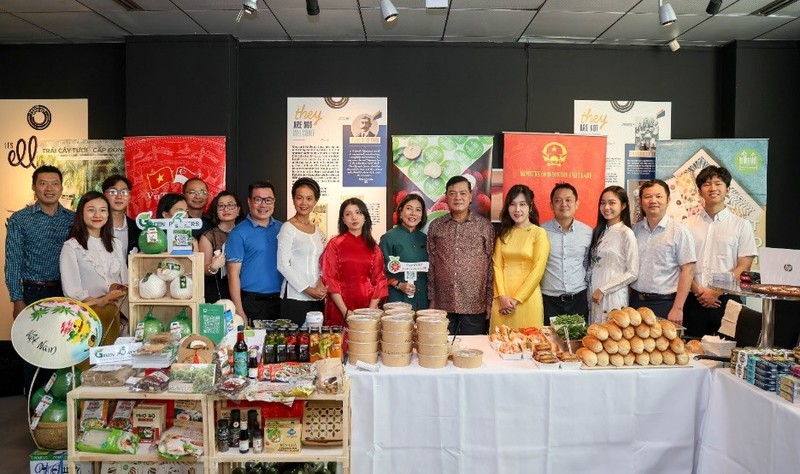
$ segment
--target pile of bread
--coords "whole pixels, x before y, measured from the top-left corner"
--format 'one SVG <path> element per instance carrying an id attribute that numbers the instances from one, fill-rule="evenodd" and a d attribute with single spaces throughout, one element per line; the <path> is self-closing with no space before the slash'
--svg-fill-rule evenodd
<path id="1" fill-rule="evenodd" d="M 601 324 L 592 324 L 587 329 L 587 335 L 582 339 L 583 347 L 577 350 L 576 354 L 587 367 L 657 366 L 666 365 L 685 365 L 690 361 L 683 342 L 678 336 L 675 325 L 668 320 L 658 319 L 650 309 L 644 307 L 637 309 L 626 307 L 609 312 L 608 320 Z"/>

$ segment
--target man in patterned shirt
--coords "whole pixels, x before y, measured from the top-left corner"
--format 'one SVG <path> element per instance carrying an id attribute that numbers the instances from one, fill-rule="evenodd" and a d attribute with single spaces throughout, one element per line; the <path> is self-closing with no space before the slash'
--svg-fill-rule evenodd
<path id="1" fill-rule="evenodd" d="M 490 222 L 485 218 L 470 212 L 469 207 L 472 200 L 471 183 L 461 175 L 450 178 L 446 186 L 446 201 L 451 213 L 434 220 L 430 225 L 427 244 L 430 264 L 428 276 L 430 307 L 447 311 L 450 334 L 486 334 L 486 325 L 493 298 L 493 285 L 492 258 L 494 242 L 494 231 Z"/>
<path id="2" fill-rule="evenodd" d="M 633 230 L 637 240 L 640 264 L 640 272 L 638 278 L 631 286 L 630 305 L 635 308 L 644 306 L 650 308 L 658 317 L 665 317 L 674 323 L 683 324 L 683 308 L 692 283 L 696 258 L 695 245 L 691 234 L 687 228 L 667 215 L 667 208 L 670 194 L 668 186 L 664 181 L 656 179 L 645 182 L 639 188 L 640 202 L 645 218 L 636 223 Z"/>
<path id="3" fill-rule="evenodd" d="M 59 200 L 62 194 L 62 173 L 58 168 L 51 166 L 42 166 L 33 171 L 32 186 L 36 199 L 35 203 L 12 214 L 7 223 L 5 279 L 13 307 L 13 319 L 28 305 L 45 297 L 62 296 L 59 262 L 60 253 L 73 224 L 75 213 L 60 205 Z M 32 366 L 26 365 L 25 370 L 26 388 L 29 387 L 33 374 Z"/>

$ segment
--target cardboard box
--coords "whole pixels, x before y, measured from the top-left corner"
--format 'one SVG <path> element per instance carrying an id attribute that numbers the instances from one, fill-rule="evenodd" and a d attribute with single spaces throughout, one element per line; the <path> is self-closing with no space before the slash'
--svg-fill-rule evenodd
<path id="1" fill-rule="evenodd" d="M 199 400 L 176 400 L 175 402 L 173 426 L 181 426 L 199 429 L 203 430 L 203 421 L 202 402 Z"/>
<path id="2" fill-rule="evenodd" d="M 68 469 L 67 458 L 67 451 L 58 451 L 36 450 L 29 456 L 30 468 L 30 474 L 93 474 L 93 463 L 89 462 L 84 462 L 76 463 L 76 469 L 75 473 L 70 473 Z"/>
<path id="3" fill-rule="evenodd" d="M 269 419 L 265 421 L 264 434 L 264 452 L 300 452 L 302 446 L 301 442 L 302 424 L 300 420 L 294 419 Z"/>
<path id="4" fill-rule="evenodd" d="M 133 415 L 133 433 L 140 437 L 140 443 L 156 443 L 166 428 L 166 406 L 162 404 L 156 404 L 142 403 L 134 408 Z"/>

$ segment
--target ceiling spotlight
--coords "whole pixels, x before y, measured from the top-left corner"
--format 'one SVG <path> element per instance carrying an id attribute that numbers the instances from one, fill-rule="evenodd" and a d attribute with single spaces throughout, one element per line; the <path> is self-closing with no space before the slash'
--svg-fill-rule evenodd
<path id="1" fill-rule="evenodd" d="M 672 24 L 676 22 L 677 18 L 673 8 L 669 3 L 664 4 L 663 0 L 659 0 L 659 21 L 662 26 L 667 26 Z"/>
<path id="2" fill-rule="evenodd" d="M 722 0 L 710 0 L 706 9 L 706 13 L 710 15 L 716 15 L 719 11 L 721 7 L 722 3 Z"/>
<path id="3" fill-rule="evenodd" d="M 674 52 L 678 51 L 680 49 L 680 45 L 677 39 L 674 39 L 668 43 L 668 45 L 671 51 Z"/>
<path id="4" fill-rule="evenodd" d="M 380 6 L 381 12 L 385 22 L 392 22 L 396 20 L 398 16 L 397 10 L 391 1 L 392 0 L 380 0 Z"/>
<path id="5" fill-rule="evenodd" d="M 318 1 L 319 0 L 306 0 L 307 14 L 311 16 L 319 15 L 320 11 Z"/>
<path id="6" fill-rule="evenodd" d="M 242 8 L 240 9 L 236 19 L 237 24 L 241 20 L 242 16 L 246 14 L 249 17 L 253 17 L 257 15 L 258 8 L 257 5 L 257 0 L 242 0 Z"/>

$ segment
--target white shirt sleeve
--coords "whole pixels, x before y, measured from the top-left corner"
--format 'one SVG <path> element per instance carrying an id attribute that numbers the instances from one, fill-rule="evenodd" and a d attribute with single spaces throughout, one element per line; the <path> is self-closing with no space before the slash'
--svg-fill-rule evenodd
<path id="1" fill-rule="evenodd" d="M 291 287 L 300 292 L 313 285 L 308 282 L 309 276 L 302 272 L 300 268 L 292 265 L 293 247 L 294 243 L 299 231 L 294 228 L 293 224 L 287 222 L 282 225 L 278 235 L 278 242 L 277 265 L 278 270 L 283 276 Z"/>
<path id="2" fill-rule="evenodd" d="M 609 294 L 631 283 L 637 279 L 639 271 L 639 256 L 636 238 L 632 230 L 625 228 L 628 230 L 618 233 L 619 243 L 622 249 L 622 254 L 625 258 L 626 266 L 625 271 L 614 276 L 604 285 L 599 288 L 603 294 Z"/>
<path id="3" fill-rule="evenodd" d="M 83 288 L 78 260 L 78 256 L 75 249 L 71 244 L 75 239 L 71 239 L 63 244 L 60 256 L 60 270 L 62 289 L 65 296 L 81 301 L 89 296 L 88 291 Z"/>

